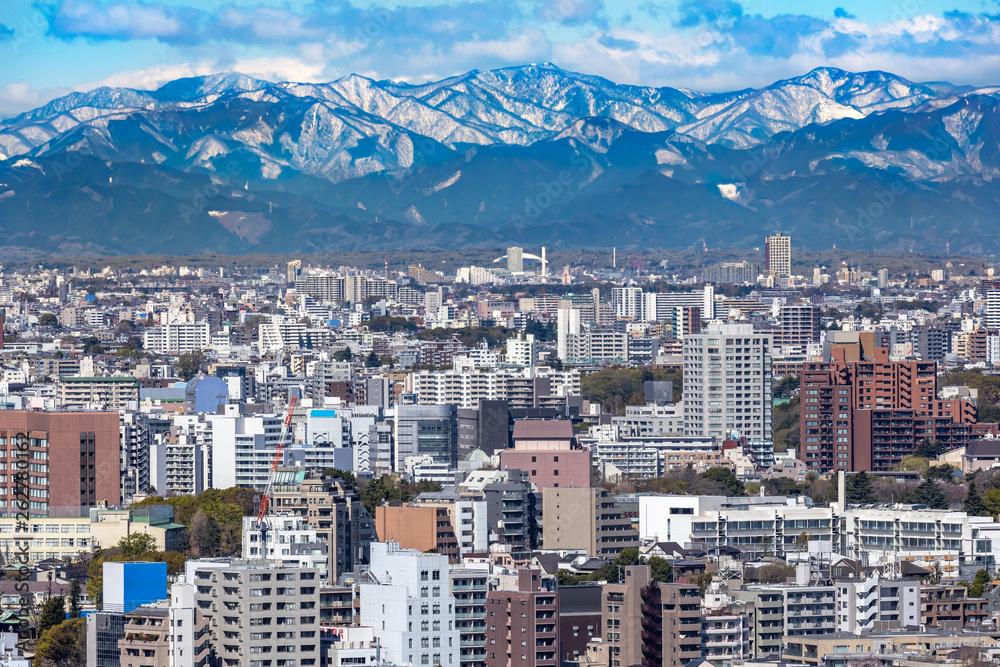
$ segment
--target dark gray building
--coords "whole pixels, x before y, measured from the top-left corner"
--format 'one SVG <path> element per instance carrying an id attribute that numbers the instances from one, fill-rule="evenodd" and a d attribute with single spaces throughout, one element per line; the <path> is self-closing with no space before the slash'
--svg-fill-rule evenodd
<path id="1" fill-rule="evenodd" d="M 480 400 L 478 408 L 470 409 L 458 408 L 458 452 L 460 457 L 464 457 L 477 448 L 490 455 L 510 446 L 510 438 L 513 426 L 513 422 L 507 402 L 503 400 Z"/>
<path id="2" fill-rule="evenodd" d="M 430 455 L 436 463 L 442 463 L 456 468 L 458 463 L 458 435 L 457 410 L 454 405 L 399 405 L 397 409 L 396 450 L 396 470 L 402 470 L 407 457 L 415 456 Z"/>
<path id="3" fill-rule="evenodd" d="M 912 341 L 916 352 L 923 361 L 942 361 L 951 350 L 951 330 L 941 327 L 935 327 L 925 326 L 914 329 L 912 333 Z"/>

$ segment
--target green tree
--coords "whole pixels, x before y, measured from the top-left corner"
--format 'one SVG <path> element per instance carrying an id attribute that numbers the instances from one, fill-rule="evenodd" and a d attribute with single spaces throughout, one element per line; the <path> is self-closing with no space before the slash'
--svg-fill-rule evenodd
<path id="1" fill-rule="evenodd" d="M 709 572 L 705 572 L 694 577 L 693 582 L 697 585 L 702 596 L 704 596 L 713 579 L 713 574 Z"/>
<path id="2" fill-rule="evenodd" d="M 81 611 L 79 603 L 79 599 L 81 595 L 82 588 L 78 578 L 74 578 L 71 583 L 70 592 L 70 610 L 69 614 L 70 618 L 79 618 L 81 615 Z"/>
<path id="3" fill-rule="evenodd" d="M 36 647 L 33 667 L 78 667 L 87 663 L 86 646 L 86 620 L 81 617 L 64 621 L 50 628 L 40 637 Z"/>
<path id="4" fill-rule="evenodd" d="M 122 537 L 117 544 L 117 548 L 124 559 L 129 560 L 137 560 L 149 553 L 155 551 L 156 545 L 155 537 L 146 533 L 132 533 L 132 534 Z"/>
<path id="5" fill-rule="evenodd" d="M 51 327 L 55 328 L 59 326 L 59 322 L 57 317 L 52 313 L 42 313 L 39 317 L 39 326 Z"/>
<path id="6" fill-rule="evenodd" d="M 716 466 L 700 474 L 700 477 L 714 482 L 720 485 L 727 496 L 743 496 L 747 494 L 744 486 L 729 467 L 721 466 Z"/>
<path id="7" fill-rule="evenodd" d="M 949 483 L 953 483 L 956 479 L 955 473 L 959 471 L 954 465 L 947 463 L 936 465 L 930 465 L 924 472 L 924 477 L 927 479 L 940 480 Z"/>
<path id="8" fill-rule="evenodd" d="M 376 368 L 382 365 L 381 359 L 376 354 L 373 350 L 366 358 L 365 362 L 365 366 L 369 368 Z"/>
<path id="9" fill-rule="evenodd" d="M 930 459 L 935 459 L 945 451 L 946 447 L 940 441 L 932 441 L 928 438 L 924 438 L 920 444 L 915 448 L 913 454 L 918 457 Z"/>
<path id="10" fill-rule="evenodd" d="M 789 374 L 782 377 L 774 386 L 772 394 L 774 398 L 791 398 L 795 391 L 799 389 L 800 379 L 798 374 Z"/>
<path id="11" fill-rule="evenodd" d="M 622 550 L 618 557 L 615 560 L 615 565 L 623 567 L 632 566 L 636 565 L 640 563 L 638 549 L 630 547 Z"/>
<path id="12" fill-rule="evenodd" d="M 872 478 L 866 471 L 862 470 L 847 477 L 845 485 L 846 491 L 846 499 L 848 504 L 872 504 L 877 502 L 873 492 L 873 482 Z"/>
<path id="13" fill-rule="evenodd" d="M 206 356 L 202 350 L 181 353 L 175 365 L 176 372 L 182 380 L 187 381 L 193 378 L 202 368 L 206 362 Z"/>
<path id="14" fill-rule="evenodd" d="M 335 361 L 348 362 L 352 361 L 353 357 L 353 353 L 349 347 L 345 347 L 345 348 L 334 353 L 332 357 Z"/>
<path id="15" fill-rule="evenodd" d="M 323 477 L 329 477 L 343 481 L 346 486 L 352 488 L 356 488 L 357 484 L 357 477 L 352 471 L 335 468 L 326 468 L 322 471 Z"/>
<path id="16" fill-rule="evenodd" d="M 976 574 L 973 583 L 968 588 L 968 596 L 976 598 L 982 597 L 985 591 L 985 588 L 990 579 L 989 572 L 985 569 L 979 569 Z"/>
<path id="17" fill-rule="evenodd" d="M 902 502 L 912 504 L 923 504 L 932 509 L 949 509 L 949 503 L 938 484 L 932 480 L 926 480 L 918 486 L 903 495 Z"/>
<path id="18" fill-rule="evenodd" d="M 903 471 L 915 471 L 923 474 L 929 466 L 929 461 L 925 458 L 912 455 L 908 455 L 903 457 L 897 465 L 897 469 Z"/>
<path id="19" fill-rule="evenodd" d="M 670 582 L 672 578 L 672 565 L 668 559 L 657 556 L 651 556 L 646 563 L 650 566 L 652 579 L 659 582 Z"/>
<path id="20" fill-rule="evenodd" d="M 987 508 L 988 516 L 996 517 L 996 516 L 1000 515 L 1000 488 L 988 488 L 983 494 L 983 499 Z"/>
<path id="21" fill-rule="evenodd" d="M 60 596 L 54 596 L 46 600 L 42 608 L 39 620 L 38 633 L 39 637 L 51 628 L 60 624 L 66 620 L 65 599 Z"/>
<path id="22" fill-rule="evenodd" d="M 973 478 L 968 481 L 967 494 L 963 506 L 963 511 L 970 516 L 992 516 L 984 499 L 979 493 L 975 479 Z"/>

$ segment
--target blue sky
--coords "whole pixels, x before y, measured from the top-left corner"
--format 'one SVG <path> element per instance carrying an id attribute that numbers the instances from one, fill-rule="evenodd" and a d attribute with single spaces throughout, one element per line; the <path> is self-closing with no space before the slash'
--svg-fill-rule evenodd
<path id="1" fill-rule="evenodd" d="M 270 80 L 329 81 L 348 73 L 410 81 L 437 79 L 469 70 L 548 61 L 564 68 L 601 75 L 620 82 L 716 91 L 760 86 L 825 65 L 854 70 L 885 69 L 914 80 L 943 80 L 978 86 L 1000 84 L 1000 3 L 996 0 L 819 0 L 703 1 L 597 0 L 418 0 L 384 3 L 350 0 L 2 0 L 0 8 L 0 118 L 24 111 L 69 92 L 107 85 L 154 88 L 173 78 L 234 70 Z"/>

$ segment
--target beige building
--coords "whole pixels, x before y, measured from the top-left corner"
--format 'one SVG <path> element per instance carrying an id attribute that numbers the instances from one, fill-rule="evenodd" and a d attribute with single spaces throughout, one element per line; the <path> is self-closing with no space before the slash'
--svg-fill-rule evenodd
<path id="1" fill-rule="evenodd" d="M 171 667 L 169 638 L 171 633 L 169 625 L 169 609 L 165 606 L 143 606 L 127 614 L 125 618 L 124 635 L 118 642 L 120 653 L 120 666 L 125 667 Z"/>
<path id="2" fill-rule="evenodd" d="M 110 410 L 119 410 L 127 408 L 128 401 L 138 401 L 139 395 L 138 381 L 133 377 L 60 377 L 58 388 L 58 399 L 61 406 L 85 407 L 90 405 L 99 404 L 103 405 Z"/>
<path id="3" fill-rule="evenodd" d="M 183 536 L 184 526 L 172 522 L 172 512 L 150 508 L 141 508 L 134 510 L 106 510 L 94 508 L 87 517 L 32 517 L 26 524 L 13 517 L 0 517 L 0 552 L 6 561 L 12 560 L 15 552 L 27 545 L 29 562 L 34 563 L 46 559 L 77 560 L 81 554 L 90 554 L 96 549 L 112 547 L 128 534 L 145 533 L 152 535 L 156 543 L 156 549 L 166 551 L 179 549 Z"/>
<path id="4" fill-rule="evenodd" d="M 550 487 L 543 490 L 543 549 L 548 550 L 585 550 L 588 556 L 614 558 L 625 548 L 639 546 L 638 534 L 629 518 L 625 517 L 612 496 L 605 489 L 590 487 Z"/>
<path id="5" fill-rule="evenodd" d="M 867 632 L 860 635 L 846 633 L 806 636 L 784 636 L 783 659 L 799 664 L 824 665 L 824 656 L 839 654 L 855 657 L 864 657 L 868 654 L 906 654 L 910 656 L 918 655 L 933 658 L 942 657 L 962 646 L 994 646 L 997 641 L 986 634 L 956 632 L 927 628 L 924 632 L 902 631 Z"/>

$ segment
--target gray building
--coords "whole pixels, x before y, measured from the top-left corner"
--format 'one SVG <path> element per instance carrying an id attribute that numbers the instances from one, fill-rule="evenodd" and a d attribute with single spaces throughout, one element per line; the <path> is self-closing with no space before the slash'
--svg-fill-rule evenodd
<path id="1" fill-rule="evenodd" d="M 684 407 L 684 433 L 689 436 L 724 436 L 737 432 L 742 437 L 773 440 L 771 384 L 772 372 L 771 351 L 772 339 L 770 334 L 755 332 L 751 324 L 713 324 L 703 332 L 685 336 L 683 347 Z"/>
<path id="2" fill-rule="evenodd" d="M 208 617 L 212 632 L 212 645 L 218 667 L 263 667 L 276 664 L 320 665 L 319 613 L 320 589 L 319 575 L 315 568 L 283 568 L 270 561 L 252 561 L 232 559 L 205 559 L 186 562 L 186 580 L 195 584 L 195 605 Z"/>
<path id="3" fill-rule="evenodd" d="M 507 401 L 481 399 L 477 408 L 459 408 L 457 414 L 458 438 L 457 442 L 459 456 L 464 457 L 473 451 L 478 449 L 490 455 L 509 447 L 513 424 Z"/>
<path id="4" fill-rule="evenodd" d="M 453 594 L 455 598 L 455 607 L 456 627 L 460 634 L 460 667 L 486 667 L 486 631 L 487 619 L 486 600 L 489 589 L 490 575 L 488 569 L 475 569 L 463 567 L 451 567 L 450 574 Z"/>
<path id="5" fill-rule="evenodd" d="M 404 470 L 406 457 L 426 455 L 431 456 L 435 463 L 457 467 L 458 457 L 458 432 L 456 407 L 452 405 L 402 405 L 397 407 L 396 442 L 396 471 Z"/>

